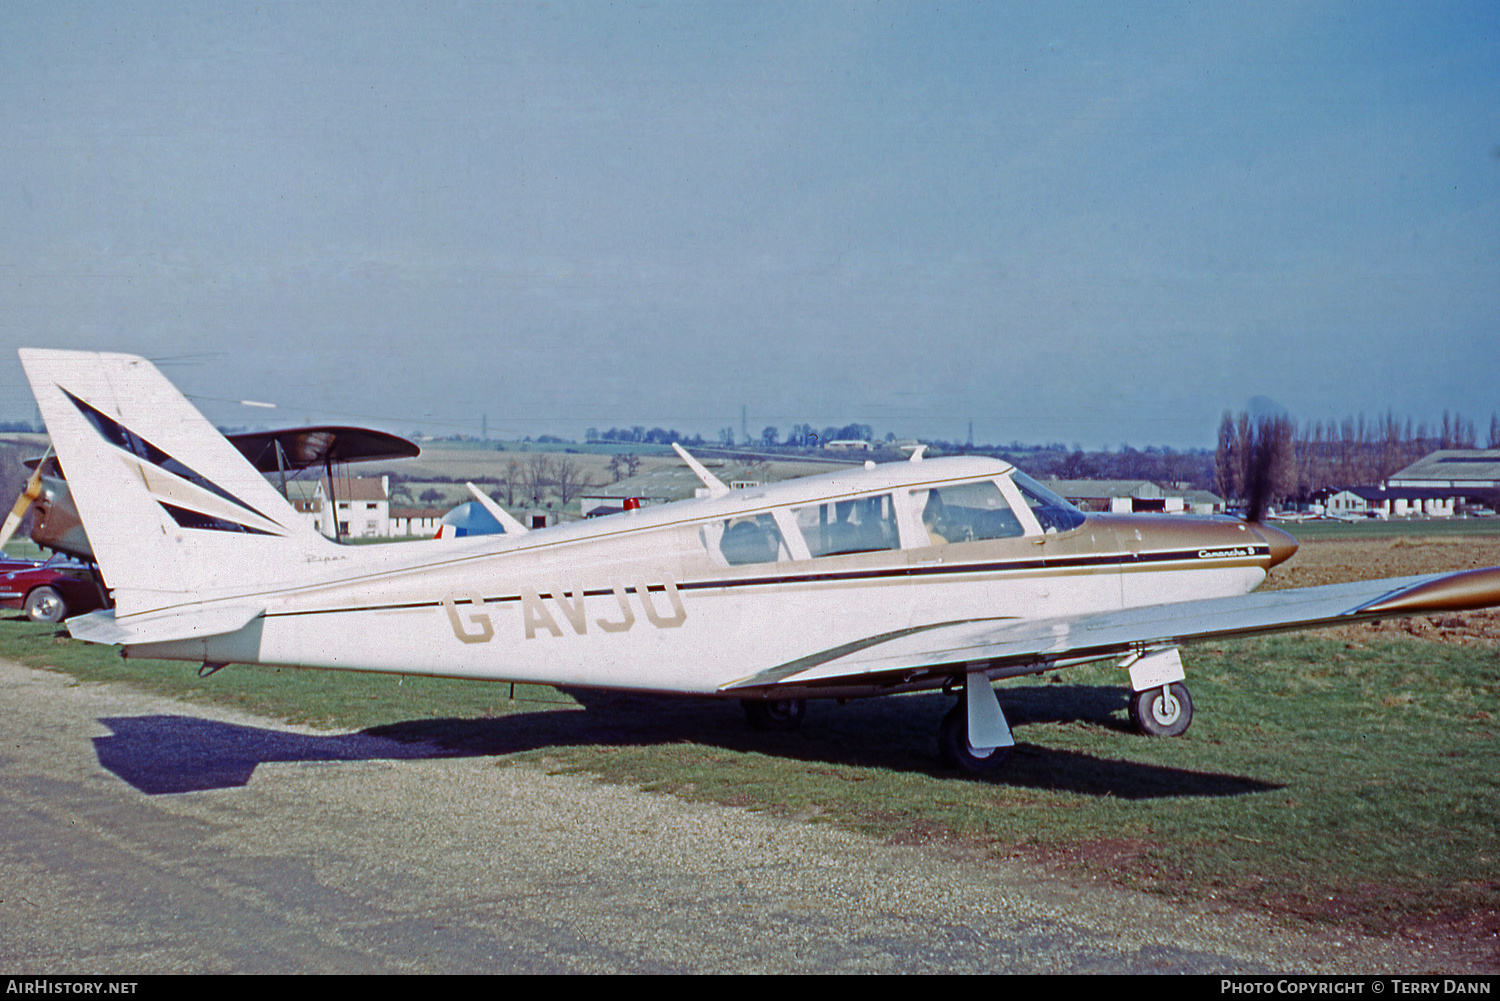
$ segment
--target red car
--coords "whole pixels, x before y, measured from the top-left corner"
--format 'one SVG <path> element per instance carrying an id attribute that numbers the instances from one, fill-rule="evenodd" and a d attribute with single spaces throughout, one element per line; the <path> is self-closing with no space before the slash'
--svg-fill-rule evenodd
<path id="1" fill-rule="evenodd" d="M 0 563 L 0 607 L 22 609 L 33 622 L 58 622 L 66 618 L 104 607 L 105 601 L 88 567 L 60 553 L 42 564 L 6 559 Z"/>

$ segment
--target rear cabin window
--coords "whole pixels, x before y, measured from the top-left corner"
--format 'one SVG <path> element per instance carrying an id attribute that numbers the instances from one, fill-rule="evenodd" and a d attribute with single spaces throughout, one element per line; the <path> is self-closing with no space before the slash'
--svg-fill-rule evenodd
<path id="1" fill-rule="evenodd" d="M 812 557 L 899 549 L 899 540 L 892 495 L 886 494 L 840 501 L 792 509 L 793 516 Z"/>
<path id="2" fill-rule="evenodd" d="M 737 566 L 790 560 L 791 556 L 772 515 L 766 514 L 740 517 L 712 523 L 703 527 L 703 542 L 710 553 L 718 552 L 729 566 Z"/>
<path id="3" fill-rule="evenodd" d="M 1016 537 L 1024 535 L 1024 528 L 994 481 L 986 481 L 912 491 L 913 502 L 920 515 L 930 543 L 936 545 L 982 540 Z"/>

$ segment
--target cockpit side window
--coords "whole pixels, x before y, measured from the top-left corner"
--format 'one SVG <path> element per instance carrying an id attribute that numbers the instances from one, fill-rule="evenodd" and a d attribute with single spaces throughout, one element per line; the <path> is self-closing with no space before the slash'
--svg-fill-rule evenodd
<path id="1" fill-rule="evenodd" d="M 899 538 L 892 495 L 885 494 L 839 501 L 793 509 L 792 515 L 812 557 L 899 549 Z"/>
<path id="2" fill-rule="evenodd" d="M 1085 516 L 1065 500 L 1024 473 L 1016 469 L 1012 474 L 1012 480 L 1031 509 L 1044 533 L 1065 532 L 1079 527 L 1085 522 Z"/>
<path id="3" fill-rule="evenodd" d="M 934 545 L 1023 536 L 1025 529 L 994 481 L 986 481 L 958 484 L 912 491 L 913 504 L 920 512 L 928 543 Z"/>

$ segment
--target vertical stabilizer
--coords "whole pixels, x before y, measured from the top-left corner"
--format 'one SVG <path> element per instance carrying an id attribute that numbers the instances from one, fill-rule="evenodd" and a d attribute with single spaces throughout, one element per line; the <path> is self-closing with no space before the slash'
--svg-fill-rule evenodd
<path id="1" fill-rule="evenodd" d="M 24 349 L 19 353 L 104 578 L 115 593 L 117 616 L 255 592 L 286 580 L 290 566 L 338 549 L 317 533 L 241 454 L 145 359 L 124 354 Z"/>

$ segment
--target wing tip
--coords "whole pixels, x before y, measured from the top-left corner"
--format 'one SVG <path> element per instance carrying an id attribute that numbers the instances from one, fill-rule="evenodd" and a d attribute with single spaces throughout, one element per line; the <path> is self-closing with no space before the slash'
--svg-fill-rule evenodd
<path id="1" fill-rule="evenodd" d="M 1500 606 L 1500 566 L 1454 572 L 1416 585 L 1362 607 L 1359 613 L 1420 614 L 1425 612 L 1464 611 Z"/>

